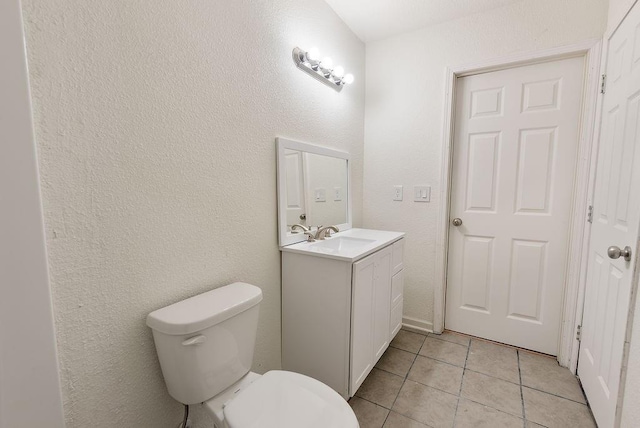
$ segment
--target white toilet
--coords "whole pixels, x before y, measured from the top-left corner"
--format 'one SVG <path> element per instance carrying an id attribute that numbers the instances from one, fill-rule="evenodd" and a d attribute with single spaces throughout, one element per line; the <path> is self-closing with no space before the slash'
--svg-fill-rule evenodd
<path id="1" fill-rule="evenodd" d="M 147 318 L 147 325 L 152 328 L 157 352 L 169 394 L 182 404 L 202 403 L 214 418 L 216 428 L 359 428 L 358 422 L 348 403 L 336 392 L 325 384 L 304 375 L 285 371 L 271 371 L 261 376 L 250 371 L 254 350 L 260 302 L 262 298 L 261 289 L 253 285 L 237 282 L 190 298 L 150 313 Z"/>

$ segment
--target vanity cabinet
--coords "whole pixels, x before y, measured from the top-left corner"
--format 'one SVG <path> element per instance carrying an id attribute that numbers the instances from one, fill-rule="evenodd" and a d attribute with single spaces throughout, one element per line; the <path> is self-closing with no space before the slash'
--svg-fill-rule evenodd
<path id="1" fill-rule="evenodd" d="M 403 254 L 404 240 L 399 233 L 400 238 L 369 254 L 349 260 L 282 251 L 282 361 L 283 369 L 305 374 L 326 383 L 346 398 L 353 396 L 389 345 L 401 327 L 403 296 Z"/>

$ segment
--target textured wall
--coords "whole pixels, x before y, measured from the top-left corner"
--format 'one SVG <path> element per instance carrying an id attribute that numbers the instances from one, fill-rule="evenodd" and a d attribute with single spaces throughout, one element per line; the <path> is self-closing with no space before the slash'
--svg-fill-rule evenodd
<path id="1" fill-rule="evenodd" d="M 631 8 L 637 0 L 609 0 L 608 18 L 607 31 L 613 31 L 626 14 Z"/>
<path id="2" fill-rule="evenodd" d="M 607 21 L 607 0 L 526 0 L 497 9 L 380 41 L 367 44 L 367 71 L 365 136 L 364 227 L 403 231 L 407 233 L 405 260 L 405 304 L 404 315 L 429 323 L 433 321 L 434 266 L 437 213 L 441 203 L 438 199 L 441 157 L 445 67 L 475 62 L 519 52 L 553 47 L 602 36 Z M 432 203 L 413 203 L 413 185 L 432 185 Z M 392 185 L 405 185 L 405 201 L 392 202 Z"/>
<path id="3" fill-rule="evenodd" d="M 167 395 L 145 316 L 152 310 L 238 279 L 259 285 L 264 291 L 254 368 L 258 372 L 280 367 L 280 256 L 277 245 L 275 137 L 279 135 L 350 151 L 353 156 L 354 221 L 361 224 L 364 99 L 364 46 L 322 0 L 228 1 L 23 0 L 47 238 L 67 427 L 172 427 L 178 424 L 183 409 Z M 319 47 L 356 76 L 356 82 L 339 94 L 296 69 L 290 53 L 295 45 Z M 206 426 L 196 411 L 197 426 Z"/>

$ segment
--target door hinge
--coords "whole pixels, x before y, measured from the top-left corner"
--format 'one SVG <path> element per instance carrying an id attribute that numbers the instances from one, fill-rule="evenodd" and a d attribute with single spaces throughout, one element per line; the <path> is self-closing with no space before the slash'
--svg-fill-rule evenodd
<path id="1" fill-rule="evenodd" d="M 600 92 L 601 94 L 605 94 L 606 84 L 606 74 L 603 74 L 601 77 L 601 83 Z"/>
<path id="2" fill-rule="evenodd" d="M 593 206 L 591 205 L 588 206 L 587 221 L 590 223 L 594 222 L 593 221 Z"/>
<path id="3" fill-rule="evenodd" d="M 581 341 L 581 325 L 578 325 L 577 327 L 576 336 L 576 340 Z"/>

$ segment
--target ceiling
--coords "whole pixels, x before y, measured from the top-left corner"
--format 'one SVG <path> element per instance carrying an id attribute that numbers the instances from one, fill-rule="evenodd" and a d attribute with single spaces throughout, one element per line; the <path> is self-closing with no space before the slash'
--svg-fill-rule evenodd
<path id="1" fill-rule="evenodd" d="M 522 0 L 325 0 L 360 39 L 367 42 L 383 39 L 398 34 L 474 14 L 482 12 Z"/>

